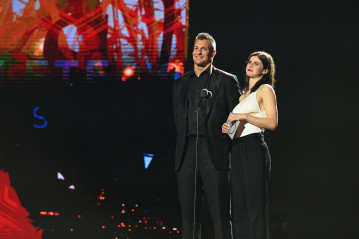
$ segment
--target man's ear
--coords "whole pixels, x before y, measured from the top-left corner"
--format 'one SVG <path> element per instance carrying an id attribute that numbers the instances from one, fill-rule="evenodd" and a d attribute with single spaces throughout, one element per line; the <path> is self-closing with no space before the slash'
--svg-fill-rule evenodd
<path id="1" fill-rule="evenodd" d="M 211 59 L 213 59 L 214 58 L 216 54 L 216 50 L 213 50 L 211 53 Z"/>

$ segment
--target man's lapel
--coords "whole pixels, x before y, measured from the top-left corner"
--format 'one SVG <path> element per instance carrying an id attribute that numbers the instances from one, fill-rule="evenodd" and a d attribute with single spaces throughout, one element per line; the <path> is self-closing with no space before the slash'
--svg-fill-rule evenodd
<path id="1" fill-rule="evenodd" d="M 185 121 L 185 125 L 187 125 L 188 104 L 188 95 L 189 91 L 191 74 L 187 74 L 187 76 L 182 78 L 181 80 L 181 82 L 182 80 L 179 94 L 181 98 L 181 102 L 182 106 L 181 107 L 183 110 L 184 111 L 180 113 L 183 115 L 179 116 Z"/>
<path id="2" fill-rule="evenodd" d="M 213 105 L 215 99 L 218 92 L 219 87 L 222 80 L 222 76 L 223 76 L 214 66 L 212 69 L 212 73 L 209 81 L 208 90 L 212 92 L 212 97 L 208 99 L 207 98 L 206 116 L 207 118 Z"/>

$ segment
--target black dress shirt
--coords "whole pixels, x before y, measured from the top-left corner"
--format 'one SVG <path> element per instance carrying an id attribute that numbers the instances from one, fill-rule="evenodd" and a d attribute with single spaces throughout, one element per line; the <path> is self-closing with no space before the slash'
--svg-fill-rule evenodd
<path id="1" fill-rule="evenodd" d="M 206 137 L 205 120 L 206 109 L 207 103 L 206 104 L 207 99 L 203 98 L 201 101 L 201 89 L 207 89 L 210 78 L 212 71 L 212 66 L 209 66 L 205 71 L 201 73 L 199 77 L 197 77 L 194 71 L 191 74 L 190 84 L 188 96 L 188 125 L 187 136 L 191 137 L 195 137 L 197 134 L 197 109 L 198 111 L 198 133 L 199 137 Z"/>

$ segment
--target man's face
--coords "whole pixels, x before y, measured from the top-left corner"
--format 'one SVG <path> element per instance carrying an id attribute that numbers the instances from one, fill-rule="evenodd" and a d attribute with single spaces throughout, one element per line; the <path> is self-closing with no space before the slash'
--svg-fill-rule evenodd
<path id="1" fill-rule="evenodd" d="M 199 39 L 195 41 L 195 42 L 192 55 L 193 55 L 193 60 L 195 64 L 196 65 L 200 67 L 204 67 L 213 61 L 212 60 L 212 59 L 216 53 L 216 51 L 215 50 L 211 51 L 210 49 L 211 43 L 210 41 L 206 39 L 204 40 L 199 40 Z"/>

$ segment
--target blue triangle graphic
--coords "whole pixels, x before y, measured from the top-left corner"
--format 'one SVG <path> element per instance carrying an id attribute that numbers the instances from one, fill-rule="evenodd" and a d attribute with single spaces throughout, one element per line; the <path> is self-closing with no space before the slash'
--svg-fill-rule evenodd
<path id="1" fill-rule="evenodd" d="M 149 166 L 154 156 L 153 154 L 144 153 L 144 164 L 146 170 Z"/>

